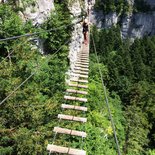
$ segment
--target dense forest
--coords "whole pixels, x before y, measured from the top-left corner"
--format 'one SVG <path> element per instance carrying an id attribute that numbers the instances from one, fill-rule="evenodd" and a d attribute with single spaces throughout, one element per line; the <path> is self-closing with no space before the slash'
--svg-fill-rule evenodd
<path id="1" fill-rule="evenodd" d="M 96 0 L 95 7 L 96 10 L 101 10 L 105 13 L 113 12 L 117 12 L 118 15 L 124 15 L 122 16 L 126 15 L 132 11 L 135 13 L 136 12 L 149 12 L 155 10 L 155 8 L 150 6 L 145 0 L 137 0 L 133 1 L 133 6 L 132 6 L 127 2 L 129 1 L 123 0 Z"/>
<path id="2" fill-rule="evenodd" d="M 61 112 L 60 105 L 65 102 L 63 98 L 65 90 L 67 87 L 65 83 L 65 73 L 68 69 L 67 57 L 69 51 L 68 44 L 63 44 L 68 40 L 70 40 L 72 28 L 68 27 L 65 29 L 59 29 L 55 31 L 47 31 L 47 30 L 69 24 L 71 23 L 70 13 L 67 7 L 67 0 L 62 2 L 58 0 L 55 3 L 55 11 L 44 24 L 37 28 L 32 25 L 31 21 L 24 22 L 19 18 L 18 12 L 22 8 L 13 7 L 15 4 L 10 1 L 10 4 L 0 4 L 0 38 L 4 38 L 21 35 L 27 33 L 39 32 L 39 37 L 45 40 L 44 45 L 46 51 L 44 55 L 40 54 L 38 50 L 33 48 L 33 37 L 24 37 L 19 39 L 0 42 L 0 136 L 0 155 L 45 155 L 49 153 L 46 150 L 47 144 L 53 142 L 54 135 L 53 130 L 54 126 L 69 127 L 80 130 L 85 130 L 88 135 L 84 141 L 74 136 L 58 136 L 54 143 L 57 144 L 86 150 L 88 155 L 117 155 L 117 148 L 114 140 L 113 133 L 108 111 L 106 104 L 99 72 L 97 67 L 100 67 L 103 75 L 103 79 L 106 86 L 110 106 L 116 129 L 121 152 L 125 155 L 154 155 L 155 153 L 155 96 L 155 37 L 146 37 L 136 40 L 131 44 L 130 40 L 122 40 L 121 38 L 119 25 L 111 28 L 99 30 L 93 25 L 91 32 L 95 41 L 99 62 L 97 62 L 93 44 L 91 36 L 90 41 L 90 53 L 89 92 L 87 105 L 89 112 L 82 114 L 87 117 L 88 121 L 84 126 L 79 123 L 69 124 L 65 122 L 58 122 L 57 114 Z M 109 3 L 103 6 L 99 5 L 95 8 L 101 7 L 103 11 L 108 12 L 112 9 L 115 11 L 127 13 L 129 7 L 120 0 L 117 4 L 113 3 Z M 3 100 L 16 89 L 27 77 L 29 80 L 17 90 L 7 100 Z M 73 113 L 73 111 L 68 112 Z"/>
<path id="3" fill-rule="evenodd" d="M 58 109 L 58 103 L 62 101 L 63 95 L 62 95 L 65 89 L 65 85 L 64 81 L 67 68 L 68 44 L 64 45 L 65 41 L 70 39 L 71 28 L 64 29 L 60 29 L 56 31 L 45 31 L 47 30 L 69 24 L 71 23 L 70 14 L 65 3 L 60 5 L 55 4 L 57 14 L 52 13 L 50 18 L 39 28 L 34 27 L 30 21 L 23 23 L 17 13 L 17 8 L 12 7 L 12 4 L 0 4 L 0 38 L 5 38 L 13 36 L 16 36 L 28 33 L 39 32 L 39 37 L 45 39 L 46 55 L 41 55 L 37 49 L 33 48 L 33 39 L 38 36 L 28 37 L 30 38 L 24 37 L 19 39 L 0 42 L 0 102 L 2 101 L 25 80 L 31 75 L 30 79 L 23 85 L 12 95 L 7 100 L 1 104 L 0 111 L 0 155 L 18 155 L 24 154 L 26 155 L 47 154 L 46 147 L 48 143 L 48 139 L 52 137 L 52 133 L 53 127 L 56 122 L 56 116 Z"/>
<path id="4" fill-rule="evenodd" d="M 147 150 L 154 149 L 155 144 L 154 129 L 155 131 L 154 117 L 155 111 L 154 96 L 155 90 L 154 79 L 155 75 L 154 71 L 155 65 L 155 37 L 146 37 L 142 39 L 137 40 L 131 45 L 130 41 L 128 40 L 122 42 L 119 27 L 116 28 L 114 27 L 108 30 L 102 30 L 98 31 L 94 26 L 93 30 L 93 34 L 97 51 L 99 56 L 100 64 L 104 64 L 104 68 L 107 70 L 107 74 L 104 78 L 105 84 L 111 94 L 108 95 L 113 96 L 113 92 L 117 94 L 121 100 L 121 105 L 123 114 L 124 120 L 123 124 L 124 132 L 124 141 L 122 145 L 122 150 L 124 154 L 147 154 Z M 91 48 L 92 57 L 94 57 L 93 45 Z M 116 127 L 119 129 L 116 123 Z M 118 133 L 118 137 L 120 136 Z"/>

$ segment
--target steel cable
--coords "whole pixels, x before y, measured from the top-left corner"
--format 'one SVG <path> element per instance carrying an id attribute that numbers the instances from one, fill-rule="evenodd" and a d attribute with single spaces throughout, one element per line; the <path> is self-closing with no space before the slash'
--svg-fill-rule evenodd
<path id="1" fill-rule="evenodd" d="M 102 84 L 103 89 L 104 91 L 105 101 L 107 106 L 110 119 L 113 131 L 116 144 L 117 148 L 118 155 L 121 155 L 120 147 L 119 144 L 116 132 L 115 123 L 114 125 L 114 120 L 113 120 L 110 108 L 108 98 L 106 93 L 106 89 L 103 79 L 103 77 L 100 66 L 98 65 L 98 69 L 99 71 Z M 99 61 L 97 53 L 95 44 L 94 39 L 92 33 L 91 33 L 93 44 L 96 57 L 97 63 L 99 64 Z"/>
<path id="2" fill-rule="evenodd" d="M 4 99 L 0 102 L 0 106 L 1 105 L 11 96 L 23 85 L 35 74 L 40 67 L 37 67 L 35 72 L 34 72 L 28 77 L 19 85 Z M 53 55 L 52 53 L 52 56 L 47 59 L 49 59 L 53 58 L 61 49 L 65 44 L 69 43 L 70 39 L 68 40 L 62 45 L 60 47 Z"/>
<path id="3" fill-rule="evenodd" d="M 69 27 L 70 26 L 78 24 L 80 21 L 81 23 L 81 19 L 77 21 L 77 22 L 66 25 L 63 25 L 59 27 L 50 29 L 48 30 L 44 30 L 40 32 L 29 33 L 17 36 L 7 37 L 9 38 L 0 39 L 0 42 L 5 41 L 18 39 L 24 37 L 28 37 L 40 34 L 45 32 L 49 32 L 58 30 Z"/>

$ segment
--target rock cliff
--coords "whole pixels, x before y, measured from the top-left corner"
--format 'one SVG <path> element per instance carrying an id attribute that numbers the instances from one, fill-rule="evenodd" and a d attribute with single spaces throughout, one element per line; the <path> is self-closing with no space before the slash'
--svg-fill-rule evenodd
<path id="1" fill-rule="evenodd" d="M 23 7 L 26 9 L 20 14 L 24 14 L 22 16 L 23 20 L 32 20 L 33 24 L 35 25 L 39 25 L 43 23 L 47 18 L 50 14 L 53 9 L 54 11 L 54 0 L 35 0 L 35 2 L 33 4 L 29 5 L 26 6 L 28 7 L 24 7 L 24 4 L 21 0 L 19 4 L 21 6 L 19 7 Z"/>
<path id="2" fill-rule="evenodd" d="M 17 7 L 22 8 L 23 11 L 19 11 L 19 15 L 23 20 L 24 21 L 30 20 L 32 21 L 33 25 L 39 25 L 43 23 L 47 18 L 50 14 L 50 13 L 54 8 L 54 0 L 34 0 L 30 1 L 16 0 L 18 1 L 14 1 L 15 5 L 17 5 Z M 0 3 L 6 3 L 9 1 L 7 0 L 0 0 Z"/>
<path id="3" fill-rule="evenodd" d="M 54 0 L 35 0 L 33 4 L 33 2 L 29 3 L 26 3 L 25 5 L 24 1 L 19 1 L 18 5 L 20 5 L 18 6 L 25 9 L 21 12 L 19 12 L 19 16 L 23 19 L 23 21 L 31 20 L 33 25 L 38 26 L 44 23 L 45 20 L 49 17 L 52 10 L 54 10 Z M 35 45 L 32 46 L 32 48 L 39 48 L 37 49 L 41 52 L 40 53 L 44 54 L 44 48 L 43 46 L 44 40 L 43 40 L 39 38 L 32 38 L 33 42 L 35 42 Z"/>
<path id="4" fill-rule="evenodd" d="M 68 58 L 70 59 L 71 65 L 71 69 L 74 65 L 74 63 L 77 58 L 77 54 L 80 52 L 82 44 L 83 38 L 82 30 L 82 26 L 79 22 L 79 24 L 74 25 L 74 29 L 72 33 L 72 37 L 70 45 L 70 50 Z M 75 20 L 73 22 L 77 21 L 79 19 L 76 19 L 81 13 L 81 9 L 79 1 L 75 1 L 70 8 L 70 11 L 72 14 L 74 18 L 75 16 Z"/>
<path id="5" fill-rule="evenodd" d="M 133 42 L 135 38 L 141 38 L 147 35 L 155 35 L 155 11 L 141 12 L 136 13 L 131 10 L 127 15 L 122 17 L 115 12 L 111 12 L 107 14 L 105 14 L 101 11 L 97 11 L 93 10 L 91 12 L 91 22 L 96 25 L 97 25 L 98 28 L 109 28 L 119 23 L 121 28 L 121 35 L 123 39 L 130 38 Z M 153 0 L 144 0 L 153 8 L 155 5 L 155 1 Z M 129 5 L 132 7 L 130 8 L 132 8 L 134 4 L 134 0 L 127 0 Z"/>
<path id="6" fill-rule="evenodd" d="M 29 1 L 23 0 L 16 0 L 18 1 L 14 1 L 14 5 L 18 7 L 16 8 L 21 8 L 22 11 L 17 12 L 22 19 L 24 23 L 25 22 L 29 20 L 31 20 L 33 25 L 37 27 L 44 23 L 45 20 L 49 17 L 52 10 L 54 10 L 54 0 L 33 0 Z M 37 48 L 43 55 L 44 51 L 43 44 L 43 40 L 40 39 L 35 37 L 30 39 L 34 42 L 34 45 L 32 45 L 32 49 L 36 49 Z M 0 3 L 7 3 L 10 1 L 6 0 L 0 0 Z"/>
<path id="7" fill-rule="evenodd" d="M 71 73 L 73 73 L 76 60 L 77 60 L 77 56 L 80 51 L 81 51 L 83 39 L 82 27 L 81 23 L 74 25 L 74 28 L 72 34 L 71 42 L 69 46 L 70 51 L 69 52 L 68 58 L 70 62 L 70 68 L 66 74 L 67 75 L 66 80 L 67 84 L 70 80 L 70 78 L 74 78 L 73 77 Z M 82 10 L 81 5 L 79 0 L 75 0 L 69 8 L 72 15 L 74 19 L 73 22 L 74 23 L 80 19 L 76 18 L 80 15 L 81 15 Z"/>

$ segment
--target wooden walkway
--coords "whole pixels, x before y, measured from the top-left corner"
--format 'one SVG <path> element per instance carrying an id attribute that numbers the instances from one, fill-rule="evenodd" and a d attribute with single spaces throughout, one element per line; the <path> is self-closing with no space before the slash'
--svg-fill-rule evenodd
<path id="1" fill-rule="evenodd" d="M 77 95 L 86 95 L 89 93 L 85 90 L 83 90 L 83 88 L 85 89 L 89 88 L 88 87 L 87 82 L 88 84 L 89 65 L 89 47 L 85 45 L 83 45 L 83 49 L 82 49 L 81 53 L 78 54 L 78 58 L 75 64 L 73 72 L 71 75 L 74 77 L 70 79 L 69 87 L 71 87 L 65 91 L 70 95 L 64 95 L 64 99 L 70 102 L 74 101 L 78 102 L 78 105 L 68 104 L 62 104 L 61 107 L 62 109 L 67 110 L 73 110 L 81 112 L 85 112 L 88 110 L 87 107 L 83 106 L 84 105 L 80 106 L 80 102 L 81 103 L 84 103 L 88 101 L 87 98 L 83 97 L 77 97 Z M 54 145 L 52 144 L 48 144 L 47 149 L 50 153 L 59 153 L 73 155 L 86 155 L 86 151 L 75 148 L 66 147 Z M 76 136 L 84 138 L 88 135 L 83 131 L 79 131 L 71 129 L 64 128 L 58 127 L 54 127 L 54 129 L 53 131 L 58 134 L 65 134 L 73 136 Z M 66 120 L 85 123 L 87 122 L 87 118 L 83 117 L 68 115 L 62 114 L 58 114 L 58 119 L 60 119 L 65 121 Z M 80 90 L 81 88 L 82 88 L 82 90 Z"/>

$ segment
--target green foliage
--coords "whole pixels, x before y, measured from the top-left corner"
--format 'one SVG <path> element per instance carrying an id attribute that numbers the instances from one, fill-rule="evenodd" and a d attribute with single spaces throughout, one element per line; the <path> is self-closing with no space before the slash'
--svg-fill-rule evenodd
<path id="1" fill-rule="evenodd" d="M 123 14 L 123 15 L 128 13 L 130 8 L 129 3 L 128 5 L 127 1 L 121 0 L 116 0 L 118 1 L 112 0 L 96 0 L 95 7 L 96 10 L 101 10 L 105 13 L 115 12 L 116 11 L 119 15 Z"/>
<path id="2" fill-rule="evenodd" d="M 110 92 L 116 92 L 120 97 L 124 107 L 125 125 L 124 123 L 125 131 L 125 140 L 120 142 L 124 143 L 122 149 L 125 155 L 126 154 L 132 155 L 137 154 L 146 154 L 148 149 L 154 149 L 154 133 L 155 125 L 153 120 L 154 118 L 154 98 L 153 96 L 155 88 L 154 83 L 154 77 L 155 47 L 154 45 L 155 41 L 155 37 L 146 37 L 143 39 L 138 39 L 131 45 L 129 41 L 127 40 L 123 42 L 120 37 L 120 32 L 119 27 L 108 29 L 110 30 L 98 30 L 93 26 L 92 30 L 95 41 L 96 46 L 99 57 L 100 64 L 106 64 L 106 75 L 103 80 L 104 80 Z M 91 39 L 91 52 L 94 52 Z M 94 79 L 96 80 L 96 74 L 93 74 Z"/>
<path id="3" fill-rule="evenodd" d="M 80 130 L 86 129 L 88 136 L 85 142 L 84 149 L 91 155 L 113 155 L 117 154 L 116 145 L 114 140 L 112 127 L 109 118 L 108 110 L 104 100 L 105 99 L 98 69 L 99 66 L 103 75 L 104 81 L 107 88 L 107 94 L 111 111 L 115 124 L 120 147 L 122 153 L 130 155 L 143 154 L 154 155 L 155 133 L 155 125 L 154 121 L 155 117 L 155 106 L 154 102 L 155 90 L 154 80 L 155 74 L 155 45 L 155 37 L 147 37 L 143 39 L 137 40 L 131 45 L 127 39 L 125 43 L 121 40 L 119 27 L 113 27 L 108 30 L 98 30 L 93 26 L 93 34 L 100 62 L 96 64 L 96 56 L 91 53 L 89 88 L 89 93 L 88 97 L 89 101 L 86 105 L 89 110 L 86 115 L 89 121 L 85 126 L 78 123 L 73 124 L 66 122 L 61 122 L 60 125 L 67 128 L 71 127 Z M 5 102 L 1 105 L 0 112 L 0 153 L 3 155 L 11 154 L 42 155 L 47 155 L 46 147 L 48 143 L 52 142 L 53 132 L 53 127 L 58 125 L 56 115 L 61 112 L 59 108 L 63 101 L 63 96 L 65 88 L 64 80 L 67 67 L 67 60 L 68 46 L 63 44 L 70 39 L 71 27 L 68 27 L 53 31 L 44 32 L 39 36 L 45 40 L 44 44 L 47 55 L 43 56 L 36 50 L 32 50 L 31 44 L 26 38 L 0 43 L 0 102 L 8 95 L 23 81 L 32 73 L 36 72 L 34 76 L 21 87 Z M 3 38 L 35 31 L 41 31 L 48 30 L 70 24 L 71 22 L 69 11 L 67 8 L 67 0 L 63 1 L 57 0 L 56 10 L 40 29 L 33 28 L 30 21 L 24 24 L 13 10 L 7 5 L 0 5 L 0 37 Z M 105 12 L 116 11 L 122 15 L 124 8 L 128 9 L 123 0 L 116 1 L 106 1 L 100 4 Z M 82 148 L 82 142 L 76 137 L 70 137 L 65 135 L 57 138 L 56 144 L 69 145 L 71 141 L 71 147 L 78 147 Z M 79 112 L 69 110 L 66 114 L 79 115 Z M 61 45 L 63 46 L 57 54 L 53 55 Z M 12 51 L 12 55 L 6 59 L 3 58 Z M 91 39 L 91 52 L 93 52 L 93 45 Z M 98 5 L 100 1 L 98 0 L 96 4 Z"/>
<path id="4" fill-rule="evenodd" d="M 148 141 L 147 136 L 149 132 L 150 127 L 147 116 L 147 113 L 144 113 L 140 108 L 135 105 L 131 105 L 126 108 L 126 122 L 127 126 L 126 131 L 126 139 L 124 147 L 124 150 L 125 154 L 132 154 L 139 155 L 141 151 L 142 154 L 143 152 L 144 154 L 145 150 L 143 146 L 147 146 L 149 139 Z"/>
<path id="5" fill-rule="evenodd" d="M 67 69 L 67 61 L 68 45 L 63 43 L 70 38 L 71 28 L 63 29 L 56 31 L 52 31 L 48 33 L 43 33 L 39 36 L 45 39 L 45 43 L 48 47 L 47 55 L 43 56 L 36 50 L 32 50 L 32 44 L 28 38 L 23 38 L 6 42 L 0 42 L 0 87 L 0 102 L 7 96 L 20 84 L 35 71 L 35 74 L 6 101 L 0 107 L 0 145 L 0 151 L 3 155 L 12 154 L 34 155 L 38 154 L 42 155 L 47 154 L 46 147 L 53 134 L 52 130 L 54 126 L 56 126 L 57 121 L 56 116 L 61 110 L 57 108 L 62 102 L 63 94 L 65 87 L 64 80 L 65 82 L 65 73 Z M 2 19 L 0 23 L 0 37 L 4 38 L 16 35 L 27 33 L 47 30 L 70 24 L 69 12 L 64 4 L 58 6 L 57 15 L 53 14 L 43 26 L 39 30 L 33 27 L 30 21 L 24 24 L 15 12 L 7 5 L 0 5 L 0 19 Z M 13 52 L 10 57 L 4 59 L 7 54 Z M 58 53 L 54 54 L 58 49 L 59 49 Z M 63 45 L 60 49 L 60 45 Z"/>
<path id="6" fill-rule="evenodd" d="M 123 16 L 128 14 L 133 11 L 135 12 L 133 13 L 142 12 L 147 12 L 154 11 L 155 8 L 151 7 L 145 0 L 138 0 L 134 1 L 134 5 L 132 6 L 127 2 L 129 1 L 120 0 L 114 1 L 116 0 L 96 0 L 95 7 L 96 10 L 102 10 L 104 13 L 117 12 L 118 15 L 122 15 Z"/>
<path id="7" fill-rule="evenodd" d="M 134 4 L 134 11 L 137 12 L 147 12 L 152 11 L 152 9 L 150 5 L 144 0 L 136 0 Z"/>
<path id="8" fill-rule="evenodd" d="M 36 0 L 23 0 L 22 3 L 24 7 L 25 8 L 32 5 L 33 6 L 34 6 L 36 2 L 34 1 Z"/>
<path id="9" fill-rule="evenodd" d="M 155 155 L 155 150 L 149 150 L 147 154 L 148 155 Z"/>
<path id="10" fill-rule="evenodd" d="M 61 28 L 54 31 L 49 32 L 46 38 L 45 43 L 45 48 L 48 54 L 49 53 L 54 53 L 57 49 L 59 47 L 64 43 L 70 38 L 71 26 L 68 26 L 71 22 L 70 14 L 66 3 L 61 3 L 63 4 L 56 5 L 55 12 L 51 14 L 51 16 L 48 20 L 43 26 L 45 28 L 49 30 L 49 29 L 53 29 L 58 28 L 63 26 L 67 26 L 62 28 Z"/>
<path id="11" fill-rule="evenodd" d="M 88 154 L 109 154 L 114 155 L 112 154 L 117 154 L 117 151 L 113 135 L 113 132 L 110 120 L 109 119 L 109 115 L 106 103 L 105 102 L 105 98 L 102 85 L 99 74 L 98 67 L 100 67 L 102 72 L 105 79 L 108 79 L 108 74 L 106 66 L 102 64 L 97 64 L 95 55 L 92 54 L 90 58 L 91 58 L 89 78 L 89 104 L 88 102 L 87 106 L 89 109 L 90 113 L 88 114 L 88 118 L 89 122 L 86 125 L 86 129 L 87 133 L 89 133 L 87 138 L 86 139 L 86 146 L 85 146 L 88 152 Z M 107 91 L 110 107 L 115 124 L 117 133 L 119 135 L 118 137 L 120 144 L 121 148 L 123 146 L 124 136 L 124 126 L 123 128 L 124 120 L 121 104 L 120 98 L 114 93 L 110 95 L 108 91 Z"/>

